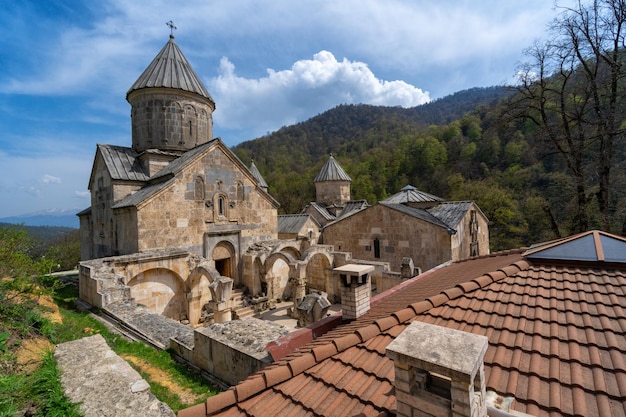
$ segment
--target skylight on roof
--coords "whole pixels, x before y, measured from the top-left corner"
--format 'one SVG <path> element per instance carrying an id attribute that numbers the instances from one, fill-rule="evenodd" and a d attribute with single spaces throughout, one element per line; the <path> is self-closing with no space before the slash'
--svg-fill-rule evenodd
<path id="1" fill-rule="evenodd" d="M 525 257 L 529 259 L 559 260 L 566 261 L 595 262 L 626 263 L 626 239 L 622 237 L 599 231 L 591 231 L 567 238 L 541 245 L 537 245 L 526 252 Z"/>

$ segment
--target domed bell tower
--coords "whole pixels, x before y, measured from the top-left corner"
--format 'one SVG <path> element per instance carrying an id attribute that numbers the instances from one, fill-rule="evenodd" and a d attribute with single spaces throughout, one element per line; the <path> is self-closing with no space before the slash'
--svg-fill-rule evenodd
<path id="1" fill-rule="evenodd" d="M 182 153 L 213 139 L 213 123 L 212 114 L 215 109 L 215 103 L 174 40 L 172 23 L 170 38 L 167 43 L 128 91 L 126 98 L 131 105 L 132 131 L 132 148 L 142 155 L 142 159 L 148 159 L 151 176 L 156 170 L 157 166 L 152 166 L 151 158 L 142 154 L 157 154 L 170 153 L 174 155 Z"/>

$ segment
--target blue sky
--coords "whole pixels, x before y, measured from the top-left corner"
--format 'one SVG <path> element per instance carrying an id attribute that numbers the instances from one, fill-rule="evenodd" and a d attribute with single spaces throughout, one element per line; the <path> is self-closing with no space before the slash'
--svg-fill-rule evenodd
<path id="1" fill-rule="evenodd" d="M 169 39 L 168 20 L 176 23 L 175 40 L 215 100 L 214 133 L 230 146 L 307 119 L 344 102 L 410 107 L 469 88 L 513 83 L 516 66 L 523 57 L 523 50 L 546 36 L 546 26 L 558 13 L 551 0 L 504 1 L 500 0 L 386 0 L 274 0 L 258 1 L 236 0 L 156 0 L 152 1 L 104 0 L 96 1 L 54 0 L 1 1 L 0 24 L 3 34 L 0 40 L 0 218 L 48 210 L 82 209 L 91 205 L 87 188 L 96 143 L 130 146 L 130 109 L 124 94 Z"/>

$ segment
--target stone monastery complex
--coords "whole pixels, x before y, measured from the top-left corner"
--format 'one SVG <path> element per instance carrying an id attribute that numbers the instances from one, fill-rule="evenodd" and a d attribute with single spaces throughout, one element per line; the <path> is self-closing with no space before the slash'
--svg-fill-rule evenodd
<path id="1" fill-rule="evenodd" d="M 372 265 L 372 291 L 379 292 L 442 263 L 489 252 L 488 221 L 474 202 L 447 202 L 409 186 L 390 198 L 372 206 L 363 201 L 351 201 L 349 176 L 331 155 L 315 180 L 317 198 L 299 214 L 278 216 L 279 204 L 268 191 L 268 186 L 253 161 L 248 167 L 218 138 L 213 137 L 213 114 L 216 104 L 170 35 L 170 39 L 128 91 L 126 97 L 131 106 L 132 147 L 98 144 L 89 183 L 92 206 L 80 213 L 81 255 L 82 260 L 105 259 L 108 266 L 123 264 L 119 279 L 107 279 L 86 263 L 82 271 L 81 297 L 96 306 L 105 306 L 125 297 L 171 319 L 199 326 L 207 320 L 219 322 L 241 317 L 255 300 L 256 312 L 283 300 L 301 300 L 311 289 L 324 292 L 332 304 L 341 302 L 341 287 L 333 269 L 351 263 Z M 239 301 L 215 299 L 218 288 L 228 287 L 228 295 L 235 291 Z"/>
<path id="2" fill-rule="evenodd" d="M 96 310 L 129 334 L 166 350 L 200 371 L 224 392 L 178 412 L 179 417 L 282 416 L 363 416 L 444 417 L 529 416 L 626 417 L 626 239 L 597 230 L 533 246 L 490 254 L 488 220 L 473 201 L 448 201 L 408 186 L 376 204 L 351 199 L 351 179 L 332 154 L 315 179 L 316 199 L 296 214 L 278 215 L 279 204 L 254 163 L 245 164 L 212 132 L 215 103 L 172 37 L 127 92 L 132 118 L 132 147 L 97 144 L 89 185 L 92 205 L 80 213 L 81 259 L 79 275 L 80 304 Z M 150 394 L 150 387 L 127 363 L 111 352 L 103 338 L 97 335 L 57 346 L 55 353 L 66 394 L 89 416 L 174 416 L 173 411 Z M 289 328 L 270 319 L 280 313 L 296 324 Z"/>

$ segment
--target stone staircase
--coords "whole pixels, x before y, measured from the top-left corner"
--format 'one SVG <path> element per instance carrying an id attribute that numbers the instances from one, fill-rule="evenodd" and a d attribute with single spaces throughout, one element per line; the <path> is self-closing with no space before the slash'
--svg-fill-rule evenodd
<path id="1" fill-rule="evenodd" d="M 249 317 L 253 317 L 255 313 L 253 306 L 249 306 L 243 307 L 244 292 L 240 289 L 233 289 L 232 292 L 231 299 L 232 303 L 233 319 L 238 319 L 240 320 Z"/>

